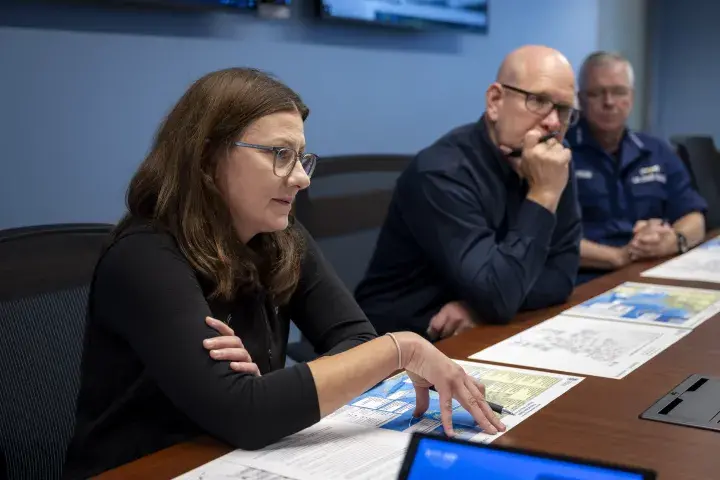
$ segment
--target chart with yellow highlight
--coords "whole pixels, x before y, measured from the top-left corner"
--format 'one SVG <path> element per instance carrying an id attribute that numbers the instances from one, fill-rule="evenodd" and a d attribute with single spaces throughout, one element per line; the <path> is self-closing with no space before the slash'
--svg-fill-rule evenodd
<path id="1" fill-rule="evenodd" d="M 388 379 L 356 398 L 347 405 L 327 417 L 331 420 L 371 426 L 403 433 L 421 432 L 443 434 L 438 393 L 430 391 L 429 409 L 419 419 L 413 416 L 416 399 L 414 386 L 406 373 L 402 373 Z M 514 415 L 498 415 L 509 430 L 580 382 L 582 377 L 455 360 L 468 374 L 485 384 L 487 399 L 508 409 Z M 469 413 L 454 399 L 452 418 L 454 432 L 458 437 L 489 444 L 502 434 L 490 435 L 483 433 Z"/>

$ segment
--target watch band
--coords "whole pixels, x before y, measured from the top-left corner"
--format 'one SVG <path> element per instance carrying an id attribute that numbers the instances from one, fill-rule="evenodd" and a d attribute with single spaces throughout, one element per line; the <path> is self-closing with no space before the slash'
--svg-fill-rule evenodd
<path id="1" fill-rule="evenodd" d="M 677 231 L 676 230 L 677 244 L 679 253 L 685 253 L 689 250 L 687 238 L 681 233 Z"/>

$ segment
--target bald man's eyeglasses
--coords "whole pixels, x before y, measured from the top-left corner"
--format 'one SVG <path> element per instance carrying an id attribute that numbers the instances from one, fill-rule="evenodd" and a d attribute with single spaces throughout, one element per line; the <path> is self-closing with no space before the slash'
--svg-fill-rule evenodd
<path id="1" fill-rule="evenodd" d="M 502 87 L 511 91 L 524 95 L 526 108 L 531 112 L 544 117 L 548 115 L 554 110 L 557 112 L 560 122 L 566 125 L 572 126 L 578 121 L 580 114 L 579 110 L 567 105 L 559 104 L 555 103 L 551 98 L 546 95 L 531 92 L 509 85 L 501 84 Z"/>

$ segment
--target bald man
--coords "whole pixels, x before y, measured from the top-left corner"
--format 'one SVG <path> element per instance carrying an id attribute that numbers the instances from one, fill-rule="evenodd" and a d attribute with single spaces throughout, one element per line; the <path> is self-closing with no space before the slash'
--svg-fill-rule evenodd
<path id="1" fill-rule="evenodd" d="M 355 291 L 357 300 L 379 333 L 410 329 L 435 341 L 473 327 L 476 322 L 507 324 L 519 310 L 540 308 L 564 302 L 572 291 L 578 267 L 581 224 L 570 167 L 570 152 L 562 142 L 568 127 L 576 121 L 574 70 L 561 52 L 542 46 L 525 46 L 508 55 L 485 94 L 486 109 L 479 121 L 456 128 L 419 153 L 398 180 L 394 196 L 366 275 Z"/>

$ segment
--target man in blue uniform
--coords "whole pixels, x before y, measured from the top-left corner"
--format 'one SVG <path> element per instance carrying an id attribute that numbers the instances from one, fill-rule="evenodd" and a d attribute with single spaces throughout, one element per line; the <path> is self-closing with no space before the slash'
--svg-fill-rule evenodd
<path id="1" fill-rule="evenodd" d="M 472 327 L 476 321 L 506 323 L 521 309 L 534 309 L 564 302 L 573 289 L 579 263 L 580 217 L 570 164 L 571 151 L 561 143 L 568 126 L 576 120 L 574 72 L 566 58 L 557 51 L 543 46 L 525 46 L 508 55 L 485 94 L 486 110 L 480 121 L 456 128 L 419 153 L 397 182 L 393 200 L 364 280 L 358 285 L 355 297 L 379 333 L 408 329 L 435 339 L 446 337 Z"/>
<path id="2" fill-rule="evenodd" d="M 631 64 L 622 56 L 606 52 L 595 52 L 586 59 L 579 73 L 579 98 L 583 115 L 579 123 L 567 133 L 567 139 L 571 146 L 579 200 L 581 207 L 584 238 L 581 244 L 581 270 L 578 276 L 578 284 L 611 270 L 620 268 L 635 260 L 661 257 L 685 251 L 703 240 L 705 232 L 704 214 L 707 204 L 693 188 L 689 175 L 682 161 L 665 142 L 657 138 L 627 129 L 626 123 L 633 105 L 633 72 Z"/>

